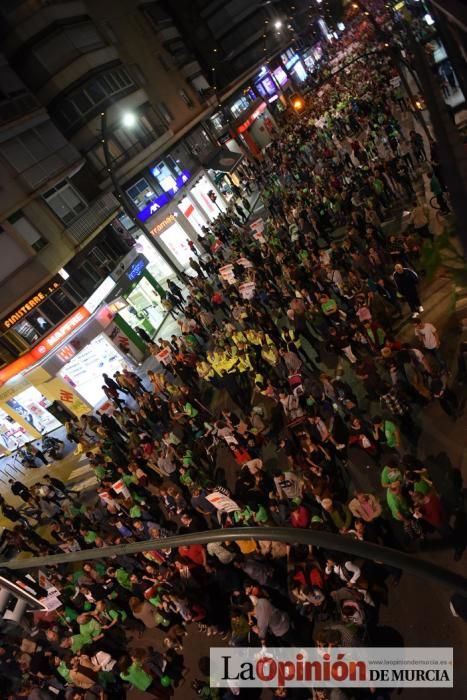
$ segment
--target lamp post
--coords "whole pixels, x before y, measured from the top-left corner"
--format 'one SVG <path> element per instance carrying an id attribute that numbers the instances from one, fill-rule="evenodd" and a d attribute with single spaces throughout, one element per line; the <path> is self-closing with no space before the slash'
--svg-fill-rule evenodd
<path id="1" fill-rule="evenodd" d="M 174 264 L 166 252 L 151 233 L 147 227 L 138 219 L 138 209 L 123 189 L 119 182 L 114 169 L 108 142 L 108 133 L 107 114 L 104 110 L 101 114 L 101 138 L 106 166 L 108 172 L 114 189 L 124 211 L 127 215 L 135 224 L 149 241 L 170 268 L 177 276 L 180 280 L 185 281 L 184 273 Z M 136 124 L 137 118 L 133 113 L 126 113 L 123 117 L 122 122 L 125 127 L 131 128 Z"/>

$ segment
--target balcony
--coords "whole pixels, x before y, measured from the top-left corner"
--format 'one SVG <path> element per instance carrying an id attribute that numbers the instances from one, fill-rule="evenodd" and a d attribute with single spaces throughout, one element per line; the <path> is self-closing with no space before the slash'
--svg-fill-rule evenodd
<path id="1" fill-rule="evenodd" d="M 118 200 L 112 193 L 107 193 L 102 195 L 89 206 L 89 207 L 78 219 L 68 226 L 65 232 L 72 240 L 75 244 L 81 244 L 89 238 L 92 234 L 97 235 L 109 222 L 114 216 L 120 207 Z"/>
<path id="2" fill-rule="evenodd" d="M 77 170 L 82 165 L 83 161 L 79 153 L 73 145 L 67 144 L 53 152 L 46 158 L 34 164 L 20 173 L 19 178 L 31 192 L 36 190 L 44 186 L 52 180 L 58 177 Z"/>
<path id="3" fill-rule="evenodd" d="M 39 109 L 41 109 L 41 105 L 33 95 L 28 92 L 23 92 L 25 93 L 0 101 L 0 128 L 8 124 L 19 119 L 23 119 Z"/>

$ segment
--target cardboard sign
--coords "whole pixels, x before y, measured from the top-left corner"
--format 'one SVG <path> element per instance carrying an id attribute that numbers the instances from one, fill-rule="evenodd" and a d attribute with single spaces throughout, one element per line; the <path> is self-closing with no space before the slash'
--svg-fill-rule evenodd
<path id="1" fill-rule="evenodd" d="M 227 496 L 217 491 L 215 491 L 210 494 L 206 496 L 206 499 L 219 510 L 226 512 L 232 512 L 240 509 L 239 505 L 234 501 Z"/>
<path id="2" fill-rule="evenodd" d="M 158 361 L 163 365 L 166 366 L 170 364 L 172 360 L 172 351 L 170 347 L 165 347 L 155 356 Z"/>
<path id="3" fill-rule="evenodd" d="M 254 282 L 247 282 L 243 283 L 239 286 L 239 290 L 240 294 L 243 299 L 248 300 L 252 299 L 254 297 L 255 287 L 256 286 Z"/>
<path id="4" fill-rule="evenodd" d="M 125 499 L 127 499 L 131 498 L 131 496 L 130 492 L 121 478 L 118 481 L 113 484 L 111 488 L 112 488 L 114 492 L 118 494 L 122 494 Z"/>
<path id="5" fill-rule="evenodd" d="M 254 232 L 261 233 L 264 231 L 265 225 L 263 219 L 259 218 L 250 224 L 250 229 L 254 231 Z"/>

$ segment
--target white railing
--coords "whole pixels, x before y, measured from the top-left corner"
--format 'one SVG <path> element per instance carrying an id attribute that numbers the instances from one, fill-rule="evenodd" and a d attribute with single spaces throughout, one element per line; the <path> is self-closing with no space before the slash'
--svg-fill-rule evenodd
<path id="1" fill-rule="evenodd" d="M 116 213 L 120 206 L 116 197 L 111 192 L 103 195 L 93 202 L 80 217 L 67 227 L 66 234 L 72 238 L 74 242 L 79 244 L 83 242 L 109 219 L 112 215 Z"/>

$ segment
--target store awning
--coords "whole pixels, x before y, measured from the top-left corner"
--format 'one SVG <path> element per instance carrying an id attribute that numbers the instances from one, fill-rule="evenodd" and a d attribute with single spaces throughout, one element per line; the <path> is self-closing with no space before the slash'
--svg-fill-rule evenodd
<path id="1" fill-rule="evenodd" d="M 242 154 L 231 151 L 225 148 L 221 148 L 214 154 L 204 166 L 206 168 L 224 172 L 232 172 L 238 165 L 243 158 Z"/>

